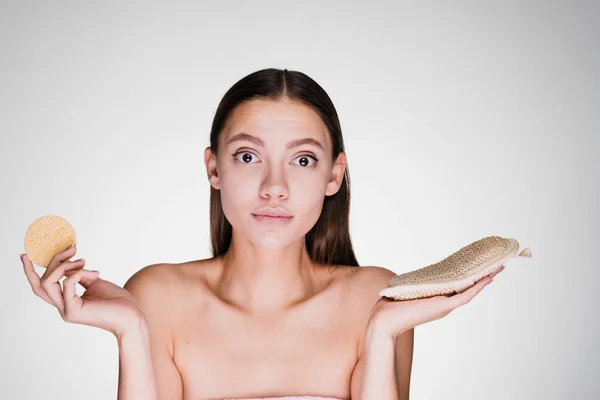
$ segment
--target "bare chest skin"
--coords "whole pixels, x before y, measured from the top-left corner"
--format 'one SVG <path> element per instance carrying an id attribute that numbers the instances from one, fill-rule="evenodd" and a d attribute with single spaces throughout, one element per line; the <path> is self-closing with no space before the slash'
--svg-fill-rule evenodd
<path id="1" fill-rule="evenodd" d="M 171 329 L 173 359 L 182 376 L 185 400 L 216 399 L 231 397 L 269 397 L 303 395 L 327 396 L 349 400 L 351 374 L 358 360 L 358 342 L 364 333 L 368 311 L 352 289 L 353 277 L 361 267 L 323 268 L 322 279 L 315 294 L 287 311 L 263 316 L 248 315 L 219 298 L 211 289 L 211 259 L 177 265 L 181 288 L 176 301 L 185 303 L 174 305 L 173 309 L 178 310 L 174 325 Z"/>

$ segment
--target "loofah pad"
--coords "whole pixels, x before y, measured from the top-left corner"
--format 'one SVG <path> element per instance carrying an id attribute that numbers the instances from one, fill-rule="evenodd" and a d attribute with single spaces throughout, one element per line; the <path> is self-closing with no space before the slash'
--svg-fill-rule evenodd
<path id="1" fill-rule="evenodd" d="M 379 295 L 396 300 L 407 300 L 460 293 L 472 286 L 480 279 L 499 269 L 505 263 L 516 255 L 520 245 L 515 239 L 496 236 L 489 236 L 474 242 L 449 256 L 441 261 L 414 271 L 394 276 L 388 283 L 387 287 L 380 291 Z M 526 257 L 531 257 L 531 250 L 527 247 L 517 256 Z"/>
<path id="2" fill-rule="evenodd" d="M 37 219 L 30 225 L 25 234 L 24 243 L 25 252 L 30 260 L 38 266 L 46 268 L 54 256 L 76 242 L 76 237 L 75 230 L 69 222 L 60 216 L 52 215 L 47 215 Z"/>

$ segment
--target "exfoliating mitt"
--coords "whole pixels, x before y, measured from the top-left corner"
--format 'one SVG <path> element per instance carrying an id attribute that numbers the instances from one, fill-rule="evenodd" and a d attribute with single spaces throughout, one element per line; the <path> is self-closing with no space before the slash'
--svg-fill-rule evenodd
<path id="1" fill-rule="evenodd" d="M 460 293 L 472 286 L 479 280 L 497 270 L 510 259 L 516 256 L 520 245 L 515 239 L 496 236 L 490 236 L 476 241 L 454 253 L 441 261 L 417 270 L 397 275 L 390 280 L 386 288 L 380 291 L 379 295 L 396 300 L 407 300 Z M 532 257 L 530 249 L 526 248 L 517 255 L 522 257 Z"/>

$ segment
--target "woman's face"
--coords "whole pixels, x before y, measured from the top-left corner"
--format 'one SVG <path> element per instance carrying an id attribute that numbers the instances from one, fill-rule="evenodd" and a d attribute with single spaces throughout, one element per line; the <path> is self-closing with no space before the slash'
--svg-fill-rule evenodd
<path id="1" fill-rule="evenodd" d="M 327 128 L 316 112 L 304 104 L 287 99 L 275 101 L 271 100 L 254 99 L 241 104 L 232 113 L 219 138 L 219 153 L 216 159 L 208 147 L 205 152 L 205 160 L 211 186 L 220 190 L 222 205 L 226 217 L 234 229 L 256 245 L 269 248 L 282 247 L 300 239 L 312 228 L 320 216 L 325 196 L 336 194 L 341 184 L 346 161 L 345 156 L 342 152 L 334 164 L 331 156 L 332 144 Z M 276 219 L 255 216 L 266 210 L 277 211 L 287 214 L 292 218 Z"/>

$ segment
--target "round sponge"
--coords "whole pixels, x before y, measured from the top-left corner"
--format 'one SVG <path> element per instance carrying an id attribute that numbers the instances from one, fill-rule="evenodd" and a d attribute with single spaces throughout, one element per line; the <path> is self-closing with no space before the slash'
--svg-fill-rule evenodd
<path id="1" fill-rule="evenodd" d="M 46 268 L 54 256 L 58 253 L 63 251 L 71 245 L 76 243 L 76 237 L 75 230 L 69 222 L 60 216 L 52 215 L 46 215 L 37 219 L 30 225 L 25 234 L 24 243 L 25 252 L 30 260 L 36 265 Z"/>

